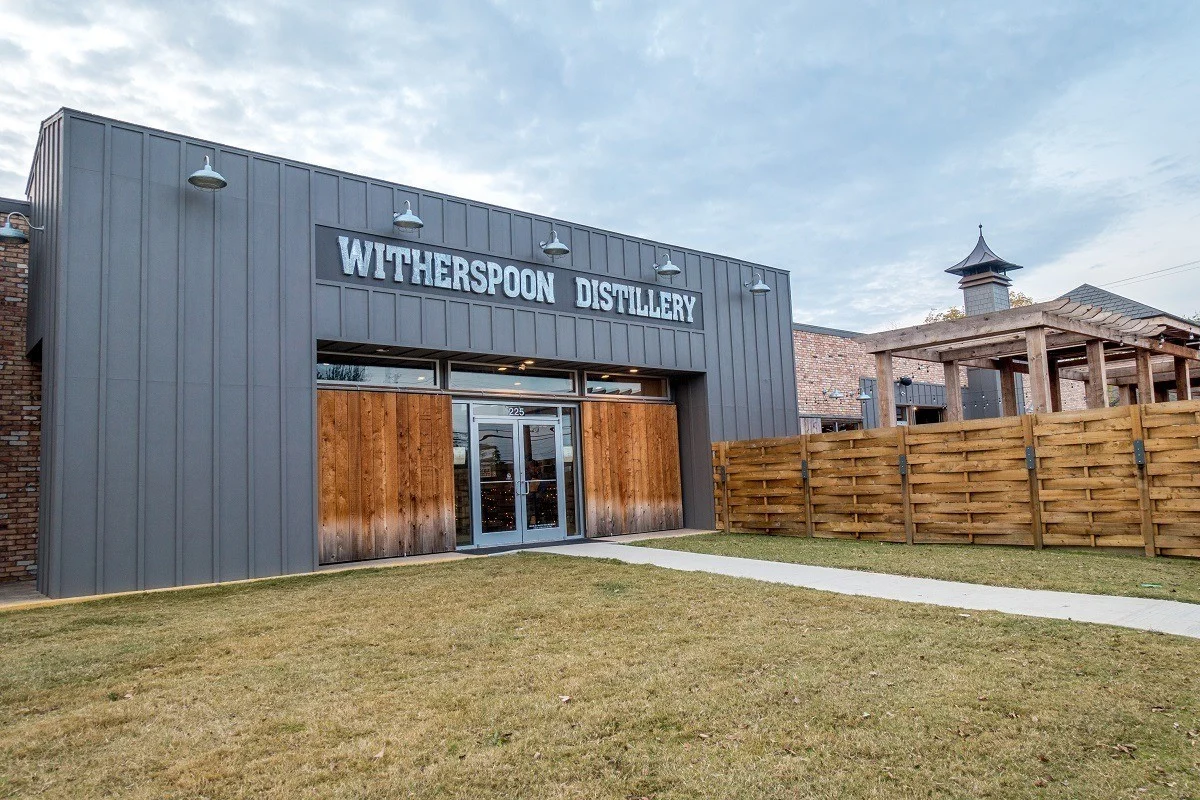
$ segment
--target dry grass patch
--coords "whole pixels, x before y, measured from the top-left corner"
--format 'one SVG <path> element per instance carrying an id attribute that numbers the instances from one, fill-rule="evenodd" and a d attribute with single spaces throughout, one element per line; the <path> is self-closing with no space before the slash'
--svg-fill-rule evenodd
<path id="1" fill-rule="evenodd" d="M 1039 551 L 1018 547 L 944 544 L 910 545 L 880 542 L 735 533 L 731 534 L 709 534 L 638 542 L 638 546 L 878 572 L 992 585 L 1162 599 L 1200 603 L 1200 560 L 1181 558 L 1147 558 L 1139 552 L 1050 548 Z"/>
<path id="2" fill-rule="evenodd" d="M 545 555 L 524 554 L 411 568 L 341 573 L 0 614 L 0 796 L 176 798 L 523 797 L 537 798 L 990 797 L 1186 797 L 1200 795 L 1200 725 L 1196 705 L 1200 641 L 1130 631 L 853 598 L 716 576 Z"/>

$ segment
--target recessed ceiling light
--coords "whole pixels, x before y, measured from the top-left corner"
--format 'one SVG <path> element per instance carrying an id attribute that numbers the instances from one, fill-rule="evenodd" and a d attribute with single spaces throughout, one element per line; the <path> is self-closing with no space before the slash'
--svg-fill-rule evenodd
<path id="1" fill-rule="evenodd" d="M 523 361 L 524 364 L 528 365 L 532 365 L 536 362 L 535 361 L 531 359 L 527 359 Z"/>
<path id="2" fill-rule="evenodd" d="M 498 371 L 503 372 L 505 371 L 509 368 L 505 366 L 500 366 L 499 368 L 498 366 Z"/>
<path id="3" fill-rule="evenodd" d="M 375 352 L 380 354 L 387 353 L 389 349 L 385 348 L 376 348 Z"/>
<path id="4" fill-rule="evenodd" d="M 629 372 L 631 374 L 636 374 L 638 371 L 638 369 L 634 368 L 632 369 L 630 369 Z"/>
<path id="5" fill-rule="evenodd" d="M 600 376 L 602 380 L 605 379 L 609 379 L 611 375 L 607 374 L 603 374 Z"/>

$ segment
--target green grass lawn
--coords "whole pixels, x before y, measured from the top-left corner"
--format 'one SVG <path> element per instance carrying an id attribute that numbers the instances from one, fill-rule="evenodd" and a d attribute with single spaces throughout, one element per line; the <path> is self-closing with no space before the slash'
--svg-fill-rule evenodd
<path id="1" fill-rule="evenodd" d="M 349 572 L 0 613 L 0 797 L 253 798 L 619 798 L 934 797 L 1179 798 L 1200 796 L 1200 641 L 1113 628 L 848 597 L 717 576 L 541 554 L 523 554 L 414 567 Z"/>
<path id="2" fill-rule="evenodd" d="M 1049 548 L 1041 551 L 1015 547 L 970 545 L 911 545 L 862 541 L 748 534 L 708 534 L 638 542 L 640 546 L 922 577 L 994 585 L 1164 599 L 1200 603 L 1200 560 L 1162 557 L 1150 558 L 1132 551 L 1116 551 Z"/>

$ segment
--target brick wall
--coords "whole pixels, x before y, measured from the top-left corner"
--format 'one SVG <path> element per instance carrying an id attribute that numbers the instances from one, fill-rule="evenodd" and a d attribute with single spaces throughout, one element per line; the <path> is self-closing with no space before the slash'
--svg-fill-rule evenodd
<path id="1" fill-rule="evenodd" d="M 26 358 L 26 321 L 28 290 L 28 244 L 0 244 L 0 581 L 33 579 L 36 575 L 41 390 L 40 366 Z M 14 218 L 13 224 L 25 230 L 23 221 Z"/>
<path id="2" fill-rule="evenodd" d="M 800 416 L 861 417 L 861 402 L 855 399 L 859 389 L 859 378 L 875 378 L 874 357 L 851 339 L 835 335 L 793 329 L 793 343 L 796 367 L 798 408 Z M 895 378 L 910 376 L 916 382 L 944 385 L 944 371 L 941 364 L 897 357 L 892 364 Z M 1062 380 L 1062 409 L 1071 410 L 1086 408 L 1083 382 Z M 821 392 L 838 389 L 844 396 L 834 400 Z M 960 376 L 960 385 L 965 385 L 965 367 Z"/>

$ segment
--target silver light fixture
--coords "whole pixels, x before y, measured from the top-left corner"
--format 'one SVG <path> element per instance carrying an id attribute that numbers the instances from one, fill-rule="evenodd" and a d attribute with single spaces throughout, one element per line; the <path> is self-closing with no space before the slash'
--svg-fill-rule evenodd
<path id="1" fill-rule="evenodd" d="M 665 261 L 661 264 L 655 264 L 653 268 L 658 277 L 670 278 L 678 275 L 683 271 L 680 267 L 671 262 L 669 253 L 665 253 Z"/>
<path id="2" fill-rule="evenodd" d="M 864 389 L 860 391 L 860 392 L 856 398 L 859 401 L 870 401 L 873 397 Z"/>
<path id="3" fill-rule="evenodd" d="M 23 231 L 17 228 L 12 225 L 12 219 L 15 215 L 25 220 L 25 221 L 32 230 L 44 231 L 44 227 L 35 226 L 24 213 L 16 211 L 8 213 L 5 223 L 0 229 L 0 243 L 12 243 L 16 242 L 25 243 L 29 241 L 28 235 Z"/>
<path id="4" fill-rule="evenodd" d="M 844 397 L 844 395 L 839 389 L 835 388 L 831 390 L 823 390 L 822 393 L 825 396 L 831 399 L 840 399 Z"/>
<path id="5" fill-rule="evenodd" d="M 762 276 L 752 273 L 752 282 L 744 284 L 752 295 L 758 296 L 770 293 L 772 289 L 769 285 L 765 283 Z"/>
<path id="6" fill-rule="evenodd" d="M 554 259 L 558 257 L 567 255 L 571 252 L 569 247 L 559 241 L 556 231 L 552 227 L 551 234 L 551 238 L 549 242 L 544 241 L 540 242 L 540 246 L 544 254 Z"/>
<path id="7" fill-rule="evenodd" d="M 224 177 L 213 169 L 211 165 L 210 157 L 206 155 L 204 159 L 204 166 L 190 175 L 187 180 L 189 184 L 203 191 L 215 192 L 226 187 L 228 183 Z"/>
<path id="8" fill-rule="evenodd" d="M 404 201 L 405 209 L 402 213 L 394 213 L 393 218 L 393 225 L 401 230 L 412 231 L 420 230 L 424 225 L 423 221 L 415 214 L 411 211 L 411 202 L 407 200 Z"/>

